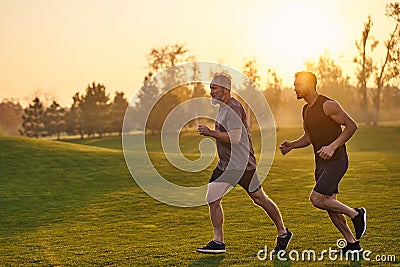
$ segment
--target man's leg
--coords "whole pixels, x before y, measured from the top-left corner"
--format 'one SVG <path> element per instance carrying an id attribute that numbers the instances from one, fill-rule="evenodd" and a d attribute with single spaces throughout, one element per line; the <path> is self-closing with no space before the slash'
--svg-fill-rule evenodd
<path id="1" fill-rule="evenodd" d="M 275 253 L 282 250 L 286 250 L 293 235 L 293 233 L 288 230 L 284 225 L 279 209 L 275 203 L 266 195 L 261 187 L 257 191 L 253 192 L 248 192 L 249 196 L 251 197 L 255 204 L 263 208 L 264 210 L 275 224 L 278 233 L 278 237 L 276 239 L 276 245 L 274 249 Z"/>
<path id="2" fill-rule="evenodd" d="M 209 206 L 210 218 L 212 223 L 214 234 L 214 240 L 220 242 L 224 242 L 223 225 L 224 218 L 222 206 L 221 202 L 224 195 L 229 188 L 230 184 L 223 182 L 213 182 L 208 184 L 208 190 L 206 198 Z"/>
<path id="3" fill-rule="evenodd" d="M 263 208 L 274 223 L 277 229 L 278 235 L 285 235 L 286 233 L 286 229 L 283 222 L 279 209 L 275 203 L 265 194 L 262 188 L 260 188 L 260 189 L 254 192 L 248 193 L 248 194 L 254 202 L 254 203 Z"/>
<path id="4" fill-rule="evenodd" d="M 335 213 L 345 214 L 346 215 L 352 219 L 358 215 L 358 212 L 337 200 L 336 197 L 334 198 L 324 195 L 313 190 L 310 195 L 310 200 L 315 207 L 324 210 Z"/>
<path id="5" fill-rule="evenodd" d="M 355 229 L 356 235 L 356 239 L 360 239 L 364 234 L 366 230 L 366 209 L 362 208 L 353 209 L 342 203 L 337 200 L 336 197 L 330 197 L 319 193 L 313 190 L 310 196 L 310 200 L 315 207 L 325 210 L 333 214 L 335 213 L 344 214 L 351 218 Z M 352 238 L 346 234 L 344 237 L 351 240 Z"/>
<path id="6" fill-rule="evenodd" d="M 347 158 L 343 158 L 326 163 L 316 161 L 316 169 L 315 173 L 316 181 L 317 182 L 313 190 L 310 195 L 310 200 L 314 206 L 320 209 L 326 210 L 329 214 L 336 227 L 340 230 L 346 239 L 352 240 L 354 237 L 348 235 L 347 230 L 348 227 L 343 228 L 343 222 L 345 222 L 345 218 L 341 218 L 343 214 L 349 216 L 353 223 L 356 235 L 355 235 L 355 239 L 359 239 L 364 235 L 366 228 L 366 208 L 351 208 L 337 200 L 336 195 L 338 191 L 338 185 L 347 170 L 348 164 Z M 331 194 L 334 197 L 330 197 Z"/>
<path id="7" fill-rule="evenodd" d="M 222 182 L 212 182 L 208 184 L 208 189 L 206 199 L 209 205 L 210 218 L 213 226 L 214 238 L 203 247 L 195 249 L 197 252 L 211 254 L 218 254 L 226 252 L 225 247 L 223 229 L 223 224 L 224 218 L 221 201 L 224 195 L 229 188 L 230 184 Z"/>
<path id="8" fill-rule="evenodd" d="M 328 214 L 331 220 L 336 227 L 341 233 L 348 243 L 355 243 L 356 241 L 347 223 L 346 219 L 344 215 L 340 213 L 329 211 L 327 211 Z M 332 198 L 337 200 L 337 194 L 333 194 L 332 196 L 327 198 Z"/>

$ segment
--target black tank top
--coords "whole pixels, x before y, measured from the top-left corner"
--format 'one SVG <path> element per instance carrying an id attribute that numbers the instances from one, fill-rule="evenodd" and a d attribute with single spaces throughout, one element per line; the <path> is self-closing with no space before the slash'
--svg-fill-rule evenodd
<path id="1" fill-rule="evenodd" d="M 309 136 L 314 149 L 315 157 L 320 157 L 315 153 L 322 147 L 328 145 L 338 138 L 342 131 L 341 125 L 337 123 L 324 113 L 323 109 L 323 105 L 325 101 L 330 100 L 327 96 L 319 95 L 315 103 L 310 107 L 307 103 L 303 108 L 302 114 L 306 130 Z M 346 150 L 346 146 L 342 145 L 336 149 L 335 153 L 331 158 L 331 160 L 346 157 L 347 155 Z"/>

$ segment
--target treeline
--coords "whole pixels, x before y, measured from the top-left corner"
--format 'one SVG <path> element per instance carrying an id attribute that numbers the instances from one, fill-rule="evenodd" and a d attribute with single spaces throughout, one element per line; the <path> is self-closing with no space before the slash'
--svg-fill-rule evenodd
<path id="1" fill-rule="evenodd" d="M 37 96 L 29 106 L 23 109 L 22 120 L 22 127 L 19 131 L 21 135 L 29 137 L 47 137 L 56 136 L 59 141 L 60 135 L 64 132 L 70 135 L 79 135 L 83 139 L 85 135 L 93 137 L 96 133 L 100 138 L 107 133 L 121 133 L 122 125 L 125 112 L 128 107 L 128 102 L 123 92 L 116 92 L 114 99 L 111 102 L 110 95 L 106 92 L 105 85 L 93 83 L 88 86 L 84 94 L 76 93 L 73 97 L 73 103 L 70 108 L 61 107 L 55 100 L 50 106 L 45 108 Z"/>
<path id="2" fill-rule="evenodd" d="M 183 80 L 188 73 L 174 72 L 155 80 L 153 74 L 185 62 L 196 62 L 195 57 L 184 45 L 176 44 L 151 49 L 147 57 L 147 74 L 144 78 L 145 83 L 140 89 L 131 107 L 122 92 L 117 92 L 112 102 L 104 85 L 94 83 L 87 87 L 84 94 L 76 93 L 73 97 L 73 104 L 69 107 L 62 107 L 55 101 L 48 107 L 44 107 L 37 96 L 28 107 L 24 108 L 17 102 L 5 99 L 0 104 L 0 134 L 19 134 L 30 137 L 56 136 L 60 138 L 61 133 L 84 136 L 101 136 L 107 133 L 121 133 L 125 110 L 130 109 L 128 114 L 135 114 L 125 121 L 125 131 L 142 130 L 141 125 L 145 125 L 145 130 L 152 134 L 159 133 L 168 114 L 176 107 L 187 100 L 203 96 L 209 96 L 209 89 L 201 83 L 187 84 L 183 83 L 172 90 L 171 85 Z M 356 84 L 350 84 L 350 79 L 335 62 L 327 52 L 315 60 L 305 62 L 305 69 L 314 72 L 318 78 L 317 91 L 338 101 L 353 118 L 368 125 L 377 125 L 380 120 L 388 121 L 399 120 L 400 104 L 400 2 L 394 2 L 386 5 L 386 16 L 394 21 L 393 28 L 386 40 L 380 42 L 370 35 L 373 22 L 370 16 L 364 24 L 360 39 L 354 40 L 358 52 L 352 59 L 358 70 L 354 73 Z M 272 68 L 260 70 L 256 58 L 244 59 L 242 71 L 257 87 L 245 83 L 237 89 L 239 93 L 251 98 L 256 90 L 261 90 L 269 104 L 277 125 L 299 124 L 301 120 L 300 112 L 303 102 L 297 100 L 292 87 L 284 87 L 278 73 Z M 383 44 L 386 52 L 383 58 L 373 61 L 373 52 L 376 47 Z M 243 103 L 248 113 L 251 125 L 255 125 L 251 109 Z M 195 65 L 190 75 L 201 75 Z M 168 125 L 171 131 L 176 130 L 177 125 Z M 189 121 L 185 127 L 194 126 L 194 121 Z M 250 108 L 258 109 L 256 104 Z M 260 74 L 267 72 L 266 76 Z"/>

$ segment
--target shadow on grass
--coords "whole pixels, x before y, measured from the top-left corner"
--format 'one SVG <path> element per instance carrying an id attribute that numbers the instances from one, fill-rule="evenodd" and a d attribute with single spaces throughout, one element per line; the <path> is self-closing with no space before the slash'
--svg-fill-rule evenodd
<path id="1" fill-rule="evenodd" d="M 209 257 L 204 257 L 196 261 L 189 265 L 187 266 L 191 267 L 206 266 L 212 267 L 213 266 L 219 266 L 225 257 L 226 256 L 207 256 Z"/>
<path id="2" fill-rule="evenodd" d="M 34 231 L 38 228 L 71 221 L 70 214 L 81 216 L 87 216 L 81 208 L 95 200 L 101 198 L 106 194 L 119 191 L 125 188 L 135 188 L 125 163 L 122 153 L 117 153 L 90 147 L 78 146 L 54 141 L 1 137 L 0 145 L 0 234 L 2 238 L 23 233 Z"/>

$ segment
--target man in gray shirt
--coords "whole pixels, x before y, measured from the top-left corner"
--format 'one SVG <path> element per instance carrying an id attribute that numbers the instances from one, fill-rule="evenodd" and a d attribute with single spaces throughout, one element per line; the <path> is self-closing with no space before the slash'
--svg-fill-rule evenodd
<path id="1" fill-rule="evenodd" d="M 215 123 L 215 130 L 211 130 L 206 125 L 198 125 L 198 131 L 201 135 L 213 137 L 216 141 L 219 160 L 212 174 L 208 185 L 208 189 L 206 198 L 209 205 L 210 216 L 214 232 L 214 238 L 203 247 L 197 249 L 197 252 L 213 254 L 217 254 L 226 252 L 224 240 L 223 227 L 224 218 L 221 201 L 224 195 L 230 187 L 238 184 L 244 188 L 254 203 L 263 208 L 274 223 L 276 227 L 278 236 L 276 240 L 275 252 L 286 249 L 293 235 L 284 225 L 280 212 L 277 206 L 264 192 L 261 187 L 256 171 L 256 161 L 252 144 L 249 128 L 247 124 L 245 111 L 240 102 L 231 96 L 231 87 L 232 79 L 230 75 L 225 73 L 216 73 L 213 78 L 210 85 L 212 100 L 213 104 L 219 104 L 220 106 Z"/>

